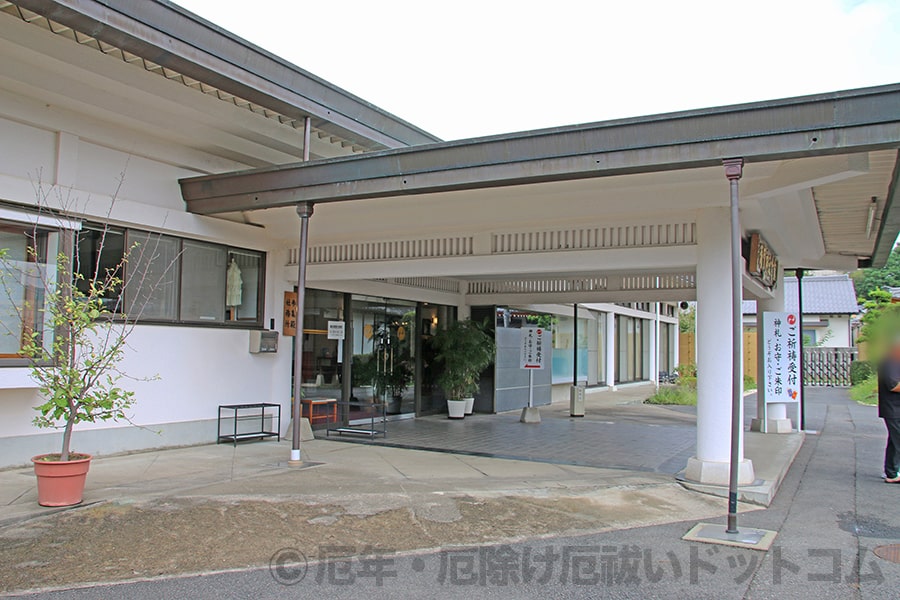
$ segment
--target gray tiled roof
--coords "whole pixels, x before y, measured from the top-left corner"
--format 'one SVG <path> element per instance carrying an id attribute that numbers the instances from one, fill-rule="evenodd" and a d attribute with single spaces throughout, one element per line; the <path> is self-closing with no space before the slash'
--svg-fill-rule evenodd
<path id="1" fill-rule="evenodd" d="M 852 281 L 848 275 L 844 274 L 821 276 L 808 276 L 803 278 L 803 304 L 804 314 L 855 314 L 859 312 L 855 289 Z M 784 278 L 786 311 L 792 312 L 797 310 L 797 279 L 791 275 Z M 756 314 L 756 302 L 751 300 L 743 302 L 742 314 Z"/>

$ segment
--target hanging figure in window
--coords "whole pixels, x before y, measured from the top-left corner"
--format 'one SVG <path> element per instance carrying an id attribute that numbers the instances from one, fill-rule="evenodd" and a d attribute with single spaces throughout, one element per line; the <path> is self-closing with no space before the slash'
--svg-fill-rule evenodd
<path id="1" fill-rule="evenodd" d="M 231 310 L 231 320 L 238 320 L 237 309 L 242 303 L 242 281 L 241 270 L 236 261 L 232 256 L 227 272 L 226 281 L 226 304 Z"/>

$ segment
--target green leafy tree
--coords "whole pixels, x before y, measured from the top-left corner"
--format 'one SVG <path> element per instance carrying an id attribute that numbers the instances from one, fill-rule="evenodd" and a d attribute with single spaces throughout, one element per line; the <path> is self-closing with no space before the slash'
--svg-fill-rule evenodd
<path id="1" fill-rule="evenodd" d="M 892 293 L 876 288 L 870 290 L 865 298 L 861 297 L 859 299 L 863 312 L 861 320 L 862 324 L 858 340 L 863 342 L 870 341 L 877 337 L 880 332 L 880 328 L 879 323 L 885 314 L 893 312 L 891 308 L 898 305 L 892 305 Z"/>
<path id="2" fill-rule="evenodd" d="M 78 244 L 74 242 L 75 232 L 62 230 L 63 249 L 55 257 L 55 268 L 35 268 L 42 260 L 34 244 L 26 248 L 28 261 L 12 260 L 8 249 L 0 249 L 0 284 L 20 323 L 41 322 L 45 327 L 26 327 L 23 332 L 5 331 L 12 336 L 21 335 L 20 356 L 30 362 L 30 374 L 45 402 L 34 408 L 40 413 L 32 421 L 37 427 L 63 429 L 62 443 L 58 461 L 69 461 L 73 428 L 77 423 L 129 419 L 127 412 L 134 402 L 134 392 L 120 385 L 127 376 L 119 368 L 140 313 L 139 309 L 127 318 L 121 307 L 124 269 L 130 253 L 137 251 L 137 262 L 148 267 L 155 257 L 153 246 L 138 249 L 137 243 L 115 266 L 101 268 L 100 259 L 106 240 L 106 228 L 97 247 L 97 260 L 92 276 L 86 278 L 79 268 Z M 134 274 L 130 285 L 151 295 L 160 282 L 149 282 L 145 270 Z M 17 290 L 16 281 L 31 280 L 36 292 L 23 301 L 11 290 Z M 41 207 L 47 206 L 50 192 L 38 185 L 36 189 Z M 67 204 L 60 195 L 58 203 Z"/>
<path id="3" fill-rule="evenodd" d="M 866 343 L 868 348 L 867 353 L 870 360 L 876 363 L 883 357 L 889 346 L 897 342 L 900 337 L 900 304 L 892 303 L 891 293 L 878 289 L 869 292 L 868 297 L 861 303 L 864 312 L 861 320 L 862 324 L 857 341 L 861 343 Z"/>
<path id="4" fill-rule="evenodd" d="M 550 314 L 530 314 L 526 315 L 526 320 L 530 325 L 546 329 L 552 329 L 558 324 L 559 320 L 557 316 Z"/>
<path id="5" fill-rule="evenodd" d="M 696 305 L 689 305 L 687 309 L 679 309 L 679 331 L 682 333 L 694 333 L 696 328 Z"/>
<path id="6" fill-rule="evenodd" d="M 123 283 L 117 273 L 89 282 L 88 291 L 83 293 L 74 282 L 82 278 L 81 274 L 71 272 L 69 258 L 61 252 L 56 258 L 60 281 L 45 293 L 45 306 L 41 311 L 56 333 L 51 344 L 47 348 L 38 332 L 29 333 L 22 348 L 22 354 L 32 361 L 31 376 L 36 382 L 45 402 L 36 408 L 40 413 L 33 421 L 39 427 L 58 427 L 62 422 L 63 436 L 60 461 L 69 460 L 72 431 L 76 423 L 124 419 L 134 400 L 134 393 L 118 385 L 123 375 L 117 368 L 124 355 L 127 336 L 120 332 L 122 325 L 114 323 L 109 315 L 104 313 L 103 300 Z"/>
<path id="7" fill-rule="evenodd" d="M 860 269 L 851 275 L 855 286 L 856 292 L 859 297 L 867 299 L 872 291 L 877 290 L 881 290 L 886 287 L 900 287 L 900 250 L 895 246 L 885 265 L 880 268 L 872 268 Z"/>

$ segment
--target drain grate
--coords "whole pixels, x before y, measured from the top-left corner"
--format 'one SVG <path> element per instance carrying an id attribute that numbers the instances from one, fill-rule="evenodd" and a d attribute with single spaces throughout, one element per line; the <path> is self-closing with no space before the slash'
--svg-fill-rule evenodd
<path id="1" fill-rule="evenodd" d="M 900 564 L 900 544 L 893 544 L 891 545 L 885 545 L 876 547 L 873 551 L 875 555 L 882 559 L 895 563 Z"/>

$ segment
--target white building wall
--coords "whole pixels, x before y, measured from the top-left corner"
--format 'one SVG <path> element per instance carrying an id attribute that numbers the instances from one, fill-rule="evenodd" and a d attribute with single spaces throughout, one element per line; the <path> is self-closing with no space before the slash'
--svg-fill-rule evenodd
<path id="1" fill-rule="evenodd" d="M 848 347 L 853 346 L 851 336 L 850 319 L 849 315 L 828 315 L 821 317 L 821 321 L 827 321 L 827 326 L 821 327 L 809 328 L 816 331 L 817 341 L 821 341 L 823 347 Z"/>
<path id="2" fill-rule="evenodd" d="M 814 331 L 816 335 L 816 345 L 833 348 L 844 347 L 849 347 L 853 345 L 851 334 L 851 322 L 850 315 L 808 315 L 804 316 L 803 330 L 808 331 Z M 744 327 L 757 327 L 756 315 L 744 315 L 743 320 Z"/>
<path id="3" fill-rule="evenodd" d="M 63 204 L 89 219 L 105 219 L 120 177 L 125 177 L 110 220 L 117 224 L 253 249 L 268 251 L 264 325 L 274 318 L 277 330 L 281 331 L 281 298 L 289 283 L 283 279 L 284 249 L 291 243 L 268 239 L 261 228 L 186 213 L 177 182 L 182 177 L 204 173 L 200 166 L 223 161 L 172 145 L 171 156 L 198 155 L 198 166 L 171 163 L 158 157 L 140 156 L 142 144 L 133 132 L 122 129 L 118 146 L 135 150 L 128 152 L 16 121 L 15 115 L 1 114 L 11 106 L 0 103 L 0 200 L 25 205 L 37 205 L 35 186 L 61 183 L 46 200 L 51 205 Z M 276 355 L 250 354 L 248 329 L 207 328 L 177 325 L 138 325 L 130 339 L 130 348 L 122 364 L 125 373 L 137 378 L 160 376 L 154 381 L 123 381 L 123 385 L 136 392 L 136 403 L 130 414 L 134 425 L 113 422 L 79 425 L 72 444 L 75 450 L 99 454 L 145 448 L 214 442 L 217 405 L 252 402 L 277 402 L 283 405 L 282 429 L 287 427 L 290 401 L 291 339 L 282 338 Z M 0 367 L 0 467 L 23 464 L 34 454 L 58 451 L 60 433 L 36 428 L 31 423 L 40 399 L 25 369 Z"/>

